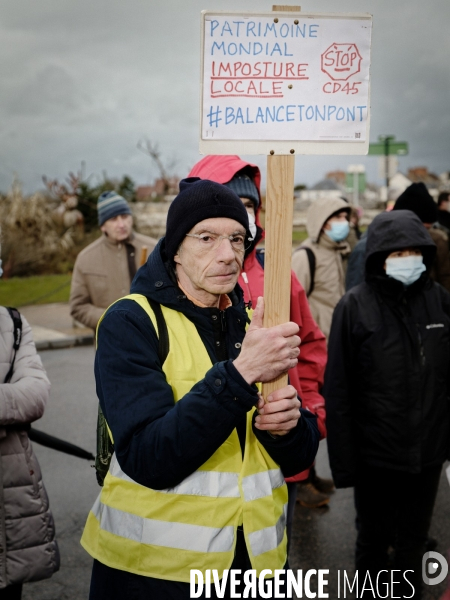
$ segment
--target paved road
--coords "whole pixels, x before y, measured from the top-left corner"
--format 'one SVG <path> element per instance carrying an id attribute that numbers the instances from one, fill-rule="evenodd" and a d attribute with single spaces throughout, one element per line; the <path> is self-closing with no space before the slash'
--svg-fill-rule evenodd
<path id="1" fill-rule="evenodd" d="M 61 570 L 51 580 L 25 585 L 23 600 L 85 600 L 88 594 L 91 560 L 81 547 L 79 541 L 86 516 L 99 490 L 95 480 L 95 475 L 88 462 L 34 445 L 40 461 L 55 518 L 62 562 Z M 94 384 L 93 367 L 94 351 L 92 347 L 78 347 L 70 349 L 48 351 L 40 353 L 52 383 L 51 397 L 45 416 L 36 427 L 63 438 L 93 451 L 95 446 L 95 430 L 97 403 Z M 328 595 L 331 600 L 338 599 L 337 580 L 337 570 L 352 572 L 354 538 L 354 510 L 351 490 L 340 490 L 334 494 L 328 508 L 311 510 L 297 507 L 290 560 L 292 569 L 330 569 Z M 450 546 L 450 486 L 443 475 L 430 534 L 439 540 L 438 551 L 445 552 Z M 316 466 L 320 475 L 325 476 L 329 474 L 325 446 L 322 442 Z M 443 585 L 431 587 L 423 600 L 437 600 L 445 587 Z M 354 597 L 347 593 L 347 598 Z"/>

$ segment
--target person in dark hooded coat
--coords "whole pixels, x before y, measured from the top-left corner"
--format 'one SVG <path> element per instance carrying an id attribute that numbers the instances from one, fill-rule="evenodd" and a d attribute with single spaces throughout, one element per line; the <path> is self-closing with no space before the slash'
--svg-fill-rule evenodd
<path id="1" fill-rule="evenodd" d="M 420 182 L 411 184 L 398 198 L 394 206 L 393 210 L 410 210 L 418 216 L 424 226 L 428 231 L 432 239 L 436 246 L 436 254 L 430 274 L 431 279 L 441 284 L 446 290 L 450 292 L 450 266 L 449 243 L 447 234 L 442 230 L 433 226 L 438 220 L 438 210 L 435 202 L 424 184 Z"/>
<path id="2" fill-rule="evenodd" d="M 368 570 L 373 577 L 388 566 L 388 546 L 395 545 L 395 568 L 401 571 L 413 570 L 405 576 L 415 588 L 415 595 L 404 577 L 392 593 L 398 596 L 420 598 L 421 564 L 443 463 L 449 456 L 450 424 L 449 381 L 450 351 L 450 294 L 428 277 L 437 248 L 419 218 L 407 209 L 378 215 L 369 227 L 366 254 L 366 280 L 346 293 L 335 309 L 329 343 L 329 357 L 323 391 L 326 402 L 329 460 L 336 488 L 353 487 L 357 517 L 356 567 L 363 577 Z"/>

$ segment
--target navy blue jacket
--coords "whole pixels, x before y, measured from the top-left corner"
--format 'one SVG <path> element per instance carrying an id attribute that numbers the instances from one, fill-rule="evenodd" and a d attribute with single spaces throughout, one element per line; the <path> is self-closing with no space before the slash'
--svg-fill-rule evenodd
<path id="1" fill-rule="evenodd" d="M 247 319 L 241 291 L 238 285 L 230 295 L 232 305 L 224 311 L 214 308 L 200 308 L 187 299 L 176 284 L 171 268 L 165 260 L 164 237 L 135 276 L 131 291 L 144 295 L 165 306 L 183 313 L 194 323 L 214 365 L 191 391 L 176 403 L 158 358 L 158 338 L 150 319 L 140 306 L 132 300 L 121 300 L 109 308 L 99 328 L 95 368 L 97 392 L 100 404 L 113 435 L 116 455 L 123 471 L 138 483 L 154 489 L 164 489 L 176 485 L 201 466 L 220 446 L 236 427 L 243 445 L 243 429 L 246 413 L 253 408 L 258 399 L 256 387 L 248 385 L 234 366 L 232 361 L 240 351 L 235 345 L 243 341 Z M 273 438 L 266 432 L 253 428 L 254 433 L 280 467 L 287 478 L 311 466 L 317 451 L 319 436 L 315 416 L 303 409 L 297 427 L 287 435 Z"/>

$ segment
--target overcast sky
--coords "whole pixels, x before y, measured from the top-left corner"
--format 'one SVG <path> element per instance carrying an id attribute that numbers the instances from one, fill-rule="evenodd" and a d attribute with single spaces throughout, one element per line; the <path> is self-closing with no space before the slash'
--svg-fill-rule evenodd
<path id="1" fill-rule="evenodd" d="M 0 190 L 7 190 L 16 171 L 28 193 L 42 186 L 42 175 L 63 179 L 69 171 L 77 171 L 84 160 L 87 173 L 100 178 L 103 171 L 116 178 L 128 173 L 138 185 L 147 183 L 157 176 L 157 171 L 148 158 L 137 149 L 137 141 L 145 136 L 158 143 L 166 162 L 176 160 L 175 172 L 183 178 L 198 158 L 200 51 L 200 13 L 201 9 L 226 10 L 271 11 L 272 3 L 252 0 L 5 0 L 0 8 Z M 397 140 L 410 142 L 410 155 L 400 159 L 400 168 L 425 165 L 438 174 L 450 168 L 450 0 L 438 0 L 307 0 L 301 4 L 303 12 L 367 12 L 373 14 L 371 82 L 371 141 L 376 141 L 379 134 L 394 134 Z M 296 160 L 296 182 L 311 185 L 323 177 L 326 171 L 347 167 L 351 163 L 365 163 L 369 181 L 381 183 L 377 157 L 327 156 L 299 156 Z M 264 168 L 265 156 L 250 157 Z"/>

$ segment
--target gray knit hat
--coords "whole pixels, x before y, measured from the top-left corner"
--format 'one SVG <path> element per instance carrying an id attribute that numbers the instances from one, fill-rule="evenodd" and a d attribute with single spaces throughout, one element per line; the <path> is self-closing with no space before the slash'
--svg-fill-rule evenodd
<path id="1" fill-rule="evenodd" d="M 255 205 L 255 209 L 257 209 L 259 205 L 260 201 L 258 191 L 255 184 L 252 179 L 248 176 L 244 174 L 236 174 L 231 180 L 224 184 L 226 186 L 232 190 L 241 198 L 247 198 L 253 201 Z"/>
<path id="2" fill-rule="evenodd" d="M 125 199 L 114 191 L 109 191 L 101 194 L 98 199 L 97 206 L 99 227 L 108 220 L 119 215 L 132 215 L 129 205 Z"/>

